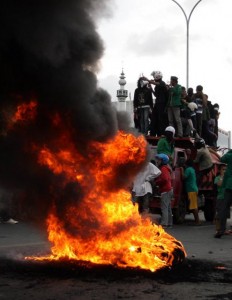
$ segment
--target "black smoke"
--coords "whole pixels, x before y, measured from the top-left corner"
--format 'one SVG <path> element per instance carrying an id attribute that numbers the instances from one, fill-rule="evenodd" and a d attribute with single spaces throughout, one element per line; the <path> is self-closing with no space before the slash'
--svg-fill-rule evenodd
<path id="1" fill-rule="evenodd" d="M 70 195 L 65 196 L 63 192 L 71 190 L 65 187 L 64 180 L 61 175 L 54 176 L 46 167 L 38 166 L 36 152 L 31 151 L 32 145 L 44 145 L 57 151 L 55 141 L 61 130 L 59 126 L 56 130 L 52 124 L 52 115 L 58 114 L 61 119 L 62 127 L 68 129 L 77 150 L 84 154 L 90 141 L 105 141 L 116 134 L 119 127 L 117 114 L 112 106 L 109 94 L 104 90 L 97 87 L 97 79 L 96 74 L 104 49 L 102 40 L 95 28 L 94 15 L 98 15 L 107 10 L 106 1 L 98 0 L 8 0 L 0 2 L 0 135 L 0 183 L 1 187 L 17 193 L 16 199 L 22 198 L 22 210 L 29 214 L 35 214 L 34 208 L 36 208 L 36 214 L 44 216 L 51 204 L 51 198 L 55 199 L 59 198 L 58 192 L 62 193 L 62 199 L 69 199 Z M 11 115 L 21 103 L 29 102 L 32 97 L 38 102 L 36 119 L 27 124 L 15 124 L 9 129 L 9 119 Z M 78 184 L 73 182 L 72 194 L 78 194 L 79 198 L 82 193 Z"/>
<path id="2" fill-rule="evenodd" d="M 91 17 L 96 9 L 102 10 L 106 1 L 82 0 L 41 0 L 25 0 L 21 1 L 11 0 L 1 1 L 0 18 L 0 81 L 1 103 L 4 105 L 9 102 L 9 94 L 20 94 L 24 101 L 31 93 L 35 94 L 39 104 L 40 114 L 37 119 L 36 131 L 41 129 L 42 134 L 35 133 L 46 141 L 51 133 L 44 134 L 49 125 L 46 114 L 57 110 L 62 116 L 64 121 L 70 123 L 75 130 L 73 136 L 82 135 L 83 139 L 103 140 L 114 134 L 117 129 L 117 122 L 115 113 L 112 109 L 109 95 L 104 91 L 97 88 L 97 79 L 94 72 L 97 68 L 99 61 L 103 54 L 103 42 L 96 31 L 94 22 Z"/>

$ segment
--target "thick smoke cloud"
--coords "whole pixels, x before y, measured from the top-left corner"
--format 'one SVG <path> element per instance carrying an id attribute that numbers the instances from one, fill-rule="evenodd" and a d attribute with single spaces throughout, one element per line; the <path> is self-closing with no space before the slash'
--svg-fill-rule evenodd
<path id="1" fill-rule="evenodd" d="M 109 95 L 103 91 L 96 91 L 96 76 L 91 71 L 96 69 L 103 52 L 102 42 L 94 27 L 94 23 L 90 17 L 92 10 L 96 9 L 96 1 L 82 1 L 78 0 L 58 1 L 25 1 L 1 1 L 1 9 L 0 16 L 1 20 L 0 63 L 1 68 L 0 77 L 0 90 L 3 95 L 8 95 L 14 93 L 25 96 L 34 92 L 41 105 L 46 105 L 42 109 L 57 110 L 64 114 L 68 112 L 71 122 L 75 122 L 76 134 L 80 134 L 79 130 L 85 134 L 87 139 L 99 139 L 104 138 L 114 133 L 117 127 L 116 120 L 110 104 Z M 99 10 L 104 5 L 104 1 L 97 1 Z M 2 97 L 1 101 L 9 101 L 8 97 Z"/>
<path id="2" fill-rule="evenodd" d="M 52 115 L 59 114 L 63 127 L 69 129 L 69 133 L 77 149 L 83 153 L 91 140 L 104 141 L 111 137 L 117 132 L 119 119 L 116 112 L 111 105 L 109 94 L 101 88 L 97 88 L 97 79 L 95 73 L 104 50 L 103 44 L 101 39 L 96 31 L 93 16 L 106 9 L 106 1 L 84 0 L 8 0 L 1 1 L 0 20 L 0 120 L 1 127 L 0 142 L 0 153 L 1 157 L 0 170 L 0 179 L 2 188 L 17 192 L 24 200 L 23 207 L 26 211 L 28 207 L 39 207 L 43 216 L 51 202 L 49 198 L 56 197 L 57 189 L 51 187 L 57 186 L 57 181 L 63 182 L 62 176 L 54 176 L 46 167 L 38 166 L 36 153 L 30 150 L 33 144 L 55 146 L 56 134 L 61 132 L 54 131 Z M 31 122 L 30 126 L 15 125 L 9 129 L 9 119 L 16 107 L 22 103 L 29 102 L 31 98 L 35 98 L 38 103 L 36 118 Z M 81 195 L 80 186 L 74 184 L 79 195 Z M 64 199 L 70 197 L 62 195 Z"/>

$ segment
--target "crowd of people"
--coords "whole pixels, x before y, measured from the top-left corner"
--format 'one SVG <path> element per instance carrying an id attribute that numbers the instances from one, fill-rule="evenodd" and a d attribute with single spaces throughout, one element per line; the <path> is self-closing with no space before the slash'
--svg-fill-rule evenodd
<path id="1" fill-rule="evenodd" d="M 137 87 L 134 92 L 133 107 L 134 105 L 134 123 L 139 132 L 145 135 L 158 136 L 163 135 L 166 127 L 171 126 L 175 128 L 177 138 L 178 137 L 188 137 L 190 136 L 199 138 L 202 137 L 209 146 L 217 146 L 218 132 L 219 105 L 217 103 L 213 104 L 211 102 L 208 98 L 208 95 L 204 93 L 202 84 L 197 86 L 195 92 L 191 87 L 186 90 L 186 88 L 178 83 L 178 77 L 174 76 L 170 76 L 170 84 L 166 84 L 163 80 L 162 72 L 158 71 L 154 71 L 151 73 L 152 79 L 142 76 L 137 80 Z"/>
<path id="2" fill-rule="evenodd" d="M 145 170 L 148 170 L 147 166 L 138 174 L 135 181 L 134 181 L 132 201 L 139 203 L 139 213 L 147 213 L 149 209 L 149 201 L 153 194 L 152 187 L 158 188 L 160 196 L 160 201 L 161 217 L 160 224 L 164 228 L 172 227 L 173 224 L 171 202 L 173 197 L 173 174 L 172 161 L 174 150 L 174 145 L 175 127 L 169 126 L 164 129 L 164 135 L 160 137 L 157 146 L 157 153 L 152 161 L 156 168 L 156 176 L 152 175 L 152 173 L 146 172 L 146 178 L 144 175 Z M 198 190 L 197 178 L 195 170 L 193 167 L 194 163 L 189 157 L 185 163 L 185 167 L 182 167 L 182 176 L 185 182 L 185 189 L 188 197 L 189 205 L 189 209 L 194 215 L 196 225 L 200 225 L 200 222 L 198 214 L 198 206 L 197 202 Z M 204 158 L 202 161 L 201 157 L 206 157 L 212 163 L 211 155 L 206 147 L 202 143 L 202 139 L 195 141 L 198 151 L 195 162 L 199 162 L 204 165 Z M 144 194 L 141 198 L 141 194 L 136 194 L 136 190 L 147 184 L 149 184 L 150 189 L 144 190 Z M 139 201 L 135 196 L 140 196 Z M 203 173 L 207 173 L 205 167 Z M 152 165 L 150 161 L 148 165 Z M 210 168 L 207 168 L 209 173 Z"/>
<path id="3" fill-rule="evenodd" d="M 154 71 L 151 73 L 152 79 L 142 76 L 138 79 L 133 101 L 134 109 L 134 120 L 135 128 L 144 135 L 156 136 L 160 138 L 157 145 L 157 152 L 160 156 L 156 162 L 157 166 L 162 168 L 161 175 L 156 179 L 161 186 L 161 191 L 163 183 L 162 179 L 167 173 L 165 168 L 161 167 L 163 165 L 172 164 L 174 148 L 174 137 L 191 137 L 195 138 L 195 145 L 197 149 L 197 154 L 194 161 L 188 158 L 182 171 L 182 176 L 185 183 L 185 187 L 188 197 L 189 208 L 193 213 L 196 224 L 200 224 L 197 205 L 197 199 L 198 187 L 203 176 L 208 174 L 212 170 L 213 166 L 212 158 L 206 145 L 217 148 L 218 132 L 219 107 L 218 103 L 212 104 L 204 90 L 202 85 L 197 85 L 195 91 L 191 87 L 187 89 L 178 83 L 178 77 L 174 76 L 170 76 L 170 84 L 166 84 L 163 80 L 163 76 L 161 71 Z M 215 237 L 219 238 L 226 232 L 226 220 L 229 215 L 232 198 L 232 150 L 229 150 L 221 159 L 221 166 L 214 182 L 217 194 L 216 217 L 215 221 L 216 225 L 216 232 Z M 170 221 L 170 201 L 166 194 L 170 191 L 163 191 L 161 199 L 161 225 L 167 227 L 172 225 L 172 221 Z M 198 165 L 197 173 L 195 168 L 196 164 Z"/>
<path id="4" fill-rule="evenodd" d="M 154 195 L 154 188 L 159 190 L 160 200 L 161 218 L 159 224 L 164 228 L 169 228 L 173 226 L 171 202 L 173 198 L 173 183 L 172 176 L 173 172 L 172 163 L 174 148 L 175 127 L 169 126 L 165 128 L 164 133 L 159 139 L 157 145 L 157 153 L 148 165 L 137 175 L 133 184 L 132 195 L 133 193 L 132 201 L 139 204 L 139 212 L 141 215 L 149 213 L 149 202 Z M 181 168 L 181 174 L 183 179 L 186 198 L 188 205 L 188 211 L 193 213 L 195 224 L 198 226 L 202 224 L 199 217 L 198 208 L 198 196 L 199 186 L 203 177 L 208 175 L 214 167 L 210 152 L 203 138 L 196 138 L 194 144 L 197 150 L 195 158 L 188 157 Z M 215 177 L 214 181 L 217 197 L 215 221 L 216 229 L 215 238 L 219 238 L 226 234 L 231 234 L 232 230 L 227 230 L 227 218 L 230 218 L 230 208 L 232 204 L 232 150 L 230 150 L 221 157 L 218 172 Z M 154 164 L 152 168 L 152 163 Z"/>

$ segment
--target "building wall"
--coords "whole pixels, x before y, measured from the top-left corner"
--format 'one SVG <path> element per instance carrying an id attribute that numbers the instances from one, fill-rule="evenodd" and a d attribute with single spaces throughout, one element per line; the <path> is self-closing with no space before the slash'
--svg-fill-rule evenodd
<path id="1" fill-rule="evenodd" d="M 227 148 L 231 149 L 231 133 L 230 131 L 226 131 L 220 128 L 219 127 L 218 134 L 218 141 L 217 143 L 220 148 Z"/>
<path id="2" fill-rule="evenodd" d="M 133 101 L 129 100 L 128 100 L 124 102 L 113 101 L 112 104 L 116 107 L 117 111 L 124 111 L 128 113 L 130 120 L 131 121 L 130 126 L 132 127 L 134 126 L 134 122 L 133 105 Z"/>

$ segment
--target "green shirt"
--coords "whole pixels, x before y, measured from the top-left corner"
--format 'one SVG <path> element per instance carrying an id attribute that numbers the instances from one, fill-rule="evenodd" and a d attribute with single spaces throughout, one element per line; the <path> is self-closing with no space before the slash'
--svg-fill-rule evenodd
<path id="1" fill-rule="evenodd" d="M 181 98 L 182 96 L 182 90 L 181 85 L 178 84 L 176 85 L 175 86 L 170 88 L 169 93 L 169 106 L 174 107 L 180 107 L 182 104 Z"/>
<path id="2" fill-rule="evenodd" d="M 228 152 L 221 157 L 220 161 L 223 163 L 227 164 L 227 167 L 224 176 L 223 183 L 223 187 L 226 189 L 232 189 L 232 150 L 229 150 Z"/>
<path id="3" fill-rule="evenodd" d="M 160 138 L 157 144 L 157 152 L 158 154 L 162 153 L 168 155 L 168 156 L 172 156 L 174 152 L 174 145 L 168 142 L 169 141 L 165 138 L 167 137 L 163 137 L 161 138 Z"/>
<path id="4" fill-rule="evenodd" d="M 195 171 L 193 167 L 187 167 L 184 172 L 185 185 L 186 191 L 187 192 L 198 192 L 198 188 L 196 179 L 196 175 Z"/>
<path id="5" fill-rule="evenodd" d="M 222 200 L 224 199 L 224 192 L 225 190 L 222 185 L 220 186 L 218 186 L 217 184 L 221 178 L 221 176 L 219 175 L 217 176 L 216 176 L 214 180 L 214 184 L 217 185 L 217 195 L 217 199 Z"/>

